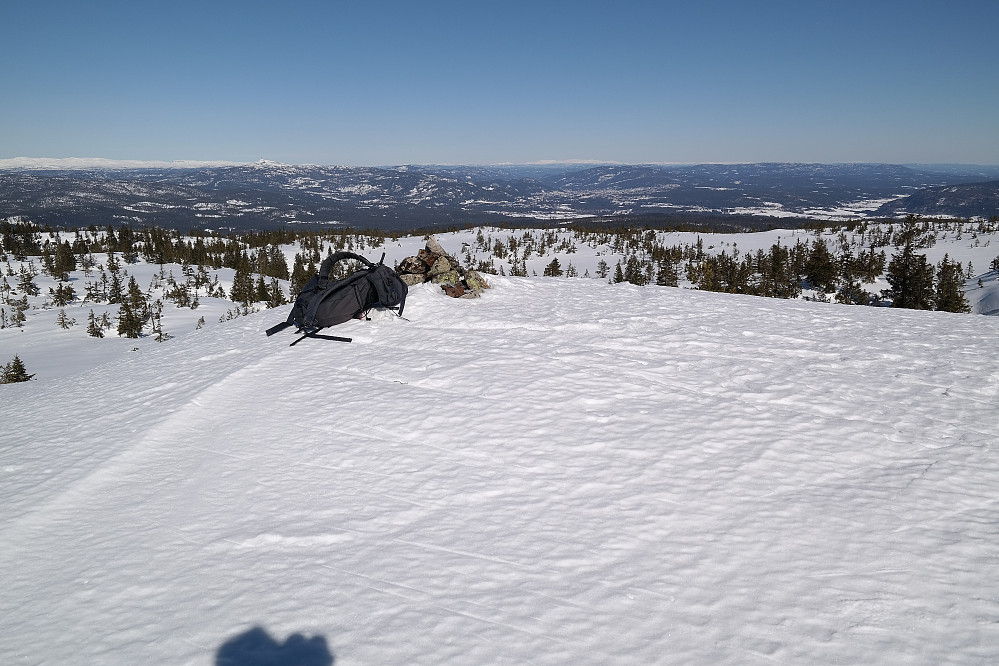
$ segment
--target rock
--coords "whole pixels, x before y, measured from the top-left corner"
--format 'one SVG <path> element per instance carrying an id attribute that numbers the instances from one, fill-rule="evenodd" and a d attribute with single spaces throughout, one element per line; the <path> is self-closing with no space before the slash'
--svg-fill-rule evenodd
<path id="1" fill-rule="evenodd" d="M 428 277 L 432 279 L 443 274 L 454 271 L 454 268 L 446 256 L 440 256 L 427 272 Z"/>
<path id="2" fill-rule="evenodd" d="M 453 298 L 463 297 L 465 293 L 465 289 L 459 284 L 443 284 L 442 286 L 444 293 Z"/>
<path id="3" fill-rule="evenodd" d="M 427 251 L 434 254 L 439 255 L 445 255 L 447 254 L 443 247 L 439 243 L 433 236 L 430 236 L 427 241 L 426 246 Z"/>
<path id="4" fill-rule="evenodd" d="M 401 274 L 422 274 L 426 273 L 428 269 L 428 265 L 418 258 L 414 256 L 410 256 L 403 259 L 398 265 L 397 272 Z"/>
<path id="5" fill-rule="evenodd" d="M 482 276 L 477 272 L 473 270 L 465 270 L 464 280 L 468 287 L 475 291 L 479 291 L 490 288 L 488 284 Z"/>
<path id="6" fill-rule="evenodd" d="M 468 291 L 464 293 L 458 298 L 467 299 L 471 299 L 480 298 L 480 293 L 476 291 Z"/>
<path id="7" fill-rule="evenodd" d="M 419 284 L 425 283 L 425 274 L 406 273 L 402 273 L 398 275 L 402 281 L 408 286 L 413 286 Z"/>
<path id="8" fill-rule="evenodd" d="M 457 272 L 457 271 L 452 270 L 438 275 L 431 278 L 431 282 L 439 284 L 444 284 L 461 285 L 461 278 Z"/>
<path id="9" fill-rule="evenodd" d="M 425 249 L 420 249 L 417 256 L 419 260 L 426 264 L 428 267 L 432 267 L 437 261 L 443 253 L 436 253 L 430 252 Z"/>

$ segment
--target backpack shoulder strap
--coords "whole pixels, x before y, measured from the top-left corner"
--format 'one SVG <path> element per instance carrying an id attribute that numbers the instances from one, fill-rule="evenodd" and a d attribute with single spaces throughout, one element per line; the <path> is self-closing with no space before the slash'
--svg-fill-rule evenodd
<path id="1" fill-rule="evenodd" d="M 341 261 L 349 259 L 357 260 L 370 270 L 376 267 L 369 260 L 362 256 L 352 252 L 346 251 L 339 251 L 325 258 L 318 272 L 319 280 L 319 289 L 324 290 L 329 280 L 329 276 L 334 265 Z"/>

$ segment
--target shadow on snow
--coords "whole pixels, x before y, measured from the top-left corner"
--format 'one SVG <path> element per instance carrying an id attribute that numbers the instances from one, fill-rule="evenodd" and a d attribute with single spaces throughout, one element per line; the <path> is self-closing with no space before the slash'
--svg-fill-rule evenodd
<path id="1" fill-rule="evenodd" d="M 256 627 L 230 639 L 220 646 L 216 655 L 215 666 L 332 666 L 335 659 L 328 647 L 325 637 L 319 636 L 307 638 L 300 634 L 292 634 L 283 643 L 279 643 L 260 627 Z"/>

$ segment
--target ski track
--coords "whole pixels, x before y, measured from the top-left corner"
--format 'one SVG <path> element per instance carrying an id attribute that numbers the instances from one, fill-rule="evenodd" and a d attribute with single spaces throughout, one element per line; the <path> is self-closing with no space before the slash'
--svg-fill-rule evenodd
<path id="1" fill-rule="evenodd" d="M 236 320 L 179 348 L 117 362 L 69 385 L 16 394 L 0 411 L 11 438 L 4 439 L 0 570 L 4 581 L 0 662 L 14 664 L 211 663 L 216 646 L 252 626 L 264 626 L 280 639 L 293 632 L 326 635 L 338 665 L 382 663 L 683 664 L 808 663 L 990 663 L 999 658 L 999 612 L 991 575 L 999 558 L 999 474 L 993 430 L 999 369 L 991 348 L 995 325 L 981 318 L 816 305 L 659 289 L 500 278 L 481 301 L 450 300 L 427 288 L 412 289 L 406 322 L 384 314 L 342 326 L 351 344 L 263 337 L 284 309 Z M 45 403 L 55 406 L 40 432 L 36 410 Z"/>

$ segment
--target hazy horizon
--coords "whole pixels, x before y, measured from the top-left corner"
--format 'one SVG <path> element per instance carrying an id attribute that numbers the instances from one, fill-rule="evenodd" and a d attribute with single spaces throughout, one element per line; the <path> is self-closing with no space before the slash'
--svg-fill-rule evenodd
<path id="1" fill-rule="evenodd" d="M 59 170 L 102 168 L 140 169 L 145 168 L 204 168 L 224 166 L 248 166 L 256 164 L 275 164 L 306 167 L 383 168 L 424 167 L 488 167 L 549 166 L 553 167 L 566 166 L 676 166 L 770 164 L 796 164 L 847 165 L 882 164 L 907 167 L 944 167 L 999 168 L 999 164 L 946 162 L 901 163 L 856 161 L 838 162 L 787 162 L 783 161 L 731 162 L 623 162 L 592 160 L 541 160 L 530 162 L 475 162 L 453 163 L 417 162 L 402 164 L 363 165 L 328 163 L 323 164 L 303 162 L 296 163 L 282 162 L 265 158 L 243 162 L 219 160 L 142 160 L 75 157 L 57 158 L 15 157 L 11 158 L 0 158 L 0 169 Z"/>

